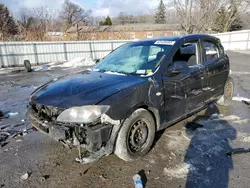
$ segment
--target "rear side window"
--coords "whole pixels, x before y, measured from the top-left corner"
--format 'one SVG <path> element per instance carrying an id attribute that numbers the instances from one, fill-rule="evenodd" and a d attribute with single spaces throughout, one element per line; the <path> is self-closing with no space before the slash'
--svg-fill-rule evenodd
<path id="1" fill-rule="evenodd" d="M 214 43 L 209 41 L 203 41 L 203 46 L 205 53 L 205 60 L 206 62 L 210 61 L 214 61 L 218 59 L 219 59 L 220 55 L 218 46 Z"/>

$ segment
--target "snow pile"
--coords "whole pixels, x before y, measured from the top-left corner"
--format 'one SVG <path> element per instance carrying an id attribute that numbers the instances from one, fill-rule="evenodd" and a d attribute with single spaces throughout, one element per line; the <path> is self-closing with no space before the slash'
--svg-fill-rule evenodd
<path id="1" fill-rule="evenodd" d="M 240 101 L 240 102 L 244 100 L 245 101 L 250 102 L 250 99 L 244 97 L 236 96 L 238 97 L 233 97 L 233 101 Z"/>
<path id="2" fill-rule="evenodd" d="M 243 138 L 242 137 L 241 142 L 250 143 L 250 137 L 249 136 L 247 137 Z"/>
<path id="3" fill-rule="evenodd" d="M 196 170 L 196 169 L 193 165 L 186 163 L 182 163 L 184 164 L 178 165 L 176 167 L 168 169 L 169 168 L 164 168 L 163 172 L 164 174 L 164 175 L 175 178 L 186 178 L 188 173 L 191 172 L 197 171 Z"/>
<path id="4" fill-rule="evenodd" d="M 244 143 L 250 143 L 250 134 L 241 132 L 238 132 L 237 135 L 237 140 L 238 140 Z"/>
<path id="5" fill-rule="evenodd" d="M 80 57 L 75 59 L 74 59 L 61 65 L 61 67 L 69 67 L 73 68 L 80 67 L 89 66 L 93 66 L 95 63 L 94 59 L 93 61 L 92 58 L 84 58 Z"/>

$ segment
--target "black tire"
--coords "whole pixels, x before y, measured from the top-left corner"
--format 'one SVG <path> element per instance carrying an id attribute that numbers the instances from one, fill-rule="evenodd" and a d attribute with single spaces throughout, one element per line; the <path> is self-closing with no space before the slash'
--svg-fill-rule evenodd
<path id="1" fill-rule="evenodd" d="M 154 140 L 156 129 L 155 122 L 153 116 L 147 110 L 143 109 L 136 109 L 138 110 L 134 111 L 130 117 L 126 119 L 122 126 L 117 138 L 115 148 L 115 154 L 120 158 L 126 161 L 133 161 L 134 159 L 142 157 L 146 155 L 150 150 Z"/>
<path id="2" fill-rule="evenodd" d="M 224 87 L 224 93 L 222 97 L 217 101 L 217 105 L 218 104 L 222 106 L 228 106 L 232 104 L 232 99 L 234 95 L 234 82 L 232 78 L 230 77 L 229 76 Z"/>
<path id="3" fill-rule="evenodd" d="M 32 71 L 30 61 L 28 60 L 24 60 L 24 66 L 27 72 L 31 72 Z"/>

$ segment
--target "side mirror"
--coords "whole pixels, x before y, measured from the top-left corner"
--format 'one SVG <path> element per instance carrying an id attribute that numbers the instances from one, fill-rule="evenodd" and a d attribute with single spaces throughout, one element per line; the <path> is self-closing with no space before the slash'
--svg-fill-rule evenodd
<path id="1" fill-rule="evenodd" d="M 180 73 L 181 71 L 188 70 L 188 66 L 186 61 L 176 61 L 172 63 L 174 64 L 173 65 L 169 67 L 168 72 L 170 72 L 174 74 L 176 73 Z"/>

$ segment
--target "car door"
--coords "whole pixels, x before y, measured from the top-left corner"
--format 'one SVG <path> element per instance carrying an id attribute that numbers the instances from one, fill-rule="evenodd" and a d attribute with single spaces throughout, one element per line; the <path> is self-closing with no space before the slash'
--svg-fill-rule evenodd
<path id="1" fill-rule="evenodd" d="M 201 46 L 200 41 L 196 40 L 195 41 L 185 42 L 177 51 L 173 57 L 173 62 L 169 65 L 172 66 L 176 62 L 181 61 L 185 61 L 187 64 L 187 69 L 180 72 L 176 74 L 166 73 L 167 76 L 163 76 L 163 82 L 165 94 L 165 117 L 167 123 L 172 122 L 180 118 L 201 106 L 203 101 L 206 100 L 206 91 L 203 90 L 203 88 L 207 87 L 207 70 L 205 66 L 200 63 L 202 58 L 201 55 Z"/>
<path id="2" fill-rule="evenodd" d="M 209 39 L 202 40 L 202 44 L 204 56 L 204 63 L 203 63 L 207 68 L 209 79 L 208 85 L 209 97 L 211 101 L 215 99 L 219 96 L 223 94 L 224 90 L 224 86 L 226 82 L 229 72 L 229 61 L 228 57 L 224 54 L 224 50 L 219 41 Z"/>

